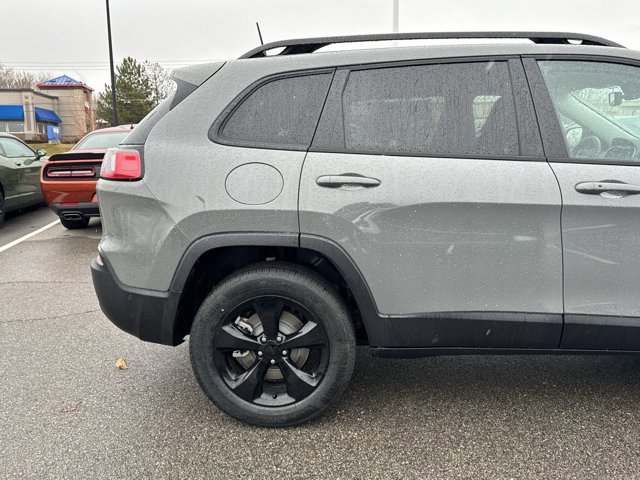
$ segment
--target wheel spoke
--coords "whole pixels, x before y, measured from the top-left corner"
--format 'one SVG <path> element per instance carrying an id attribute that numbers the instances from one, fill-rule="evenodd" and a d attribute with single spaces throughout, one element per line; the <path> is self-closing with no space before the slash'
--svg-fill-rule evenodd
<path id="1" fill-rule="evenodd" d="M 227 324 L 218 330 L 214 338 L 214 346 L 216 349 L 229 350 L 254 350 L 258 349 L 260 345 L 257 340 L 241 332 L 231 324 Z"/>
<path id="2" fill-rule="evenodd" d="M 235 394 L 247 401 L 252 402 L 261 394 L 263 380 L 268 366 L 266 362 L 259 360 L 248 370 L 239 377 L 230 385 L 229 385 Z"/>
<path id="3" fill-rule="evenodd" d="M 326 336 L 321 326 L 314 322 L 309 321 L 297 332 L 283 343 L 282 347 L 289 350 L 297 348 L 311 347 L 326 344 L 327 342 Z"/>
<path id="4" fill-rule="evenodd" d="M 264 335 L 270 340 L 275 339 L 278 333 L 279 327 L 279 322 L 282 312 L 284 304 L 283 300 L 276 298 L 267 297 L 256 300 L 253 304 L 262 324 L 264 331 Z"/>
<path id="5" fill-rule="evenodd" d="M 287 388 L 288 395 L 296 400 L 299 400 L 309 395 L 315 389 L 319 382 L 321 377 L 319 376 L 313 376 L 299 369 L 287 359 L 283 359 L 278 363 L 284 377 Z"/>

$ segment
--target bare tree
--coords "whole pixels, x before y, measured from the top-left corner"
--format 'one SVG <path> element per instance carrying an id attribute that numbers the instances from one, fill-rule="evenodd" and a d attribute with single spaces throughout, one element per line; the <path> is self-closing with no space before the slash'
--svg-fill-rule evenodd
<path id="1" fill-rule="evenodd" d="M 169 96 L 173 91 L 175 87 L 174 83 L 170 78 L 169 71 L 157 63 L 146 61 L 143 64 L 146 76 L 151 84 L 152 92 L 152 97 L 153 107 L 157 106 L 160 102 Z"/>
<path id="2" fill-rule="evenodd" d="M 23 71 L 17 71 L 11 67 L 1 64 L 0 65 L 0 88 L 9 88 L 13 89 L 22 88 L 34 88 L 36 84 L 47 80 L 52 77 L 46 72 L 40 72 L 34 73 Z"/>

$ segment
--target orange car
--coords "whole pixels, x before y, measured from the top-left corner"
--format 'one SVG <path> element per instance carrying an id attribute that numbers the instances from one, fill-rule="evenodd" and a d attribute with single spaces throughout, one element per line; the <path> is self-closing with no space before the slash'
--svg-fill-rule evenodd
<path id="1" fill-rule="evenodd" d="M 60 218 L 62 225 L 69 229 L 85 228 L 88 224 L 90 217 L 100 216 L 98 200 L 96 193 L 96 183 L 99 178 L 101 165 L 106 149 L 117 146 L 130 132 L 135 125 L 127 125 L 101 129 L 88 134 L 84 137 L 68 152 L 51 156 L 41 169 L 41 186 L 44 197 L 47 203 Z"/>

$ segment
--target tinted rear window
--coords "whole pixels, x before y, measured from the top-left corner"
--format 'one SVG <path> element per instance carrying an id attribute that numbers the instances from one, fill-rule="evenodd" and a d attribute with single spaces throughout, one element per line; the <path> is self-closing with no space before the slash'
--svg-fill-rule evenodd
<path id="1" fill-rule="evenodd" d="M 327 73 L 277 79 L 260 86 L 247 97 L 231 114 L 222 126 L 221 139 L 250 145 L 272 147 L 285 146 L 307 148 L 310 144 L 333 74 Z"/>
<path id="2" fill-rule="evenodd" d="M 352 71 L 342 93 L 340 111 L 331 118 L 323 118 L 314 145 L 321 148 L 359 152 L 438 155 L 518 155 L 519 149 L 514 104 L 507 62 L 475 62 L 470 63 L 409 66 Z"/>

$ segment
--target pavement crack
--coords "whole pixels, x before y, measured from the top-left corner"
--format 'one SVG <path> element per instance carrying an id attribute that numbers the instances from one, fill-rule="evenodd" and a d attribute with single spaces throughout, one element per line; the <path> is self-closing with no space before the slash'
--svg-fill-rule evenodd
<path id="1" fill-rule="evenodd" d="M 3 321 L 0 321 L 0 324 L 4 324 L 26 322 L 33 322 L 38 321 L 53 320 L 68 317 L 73 317 L 90 313 L 100 312 L 100 309 L 93 309 L 85 311 L 76 313 L 74 313 L 61 315 L 48 317 L 41 317 L 25 319 L 19 319 Z"/>

